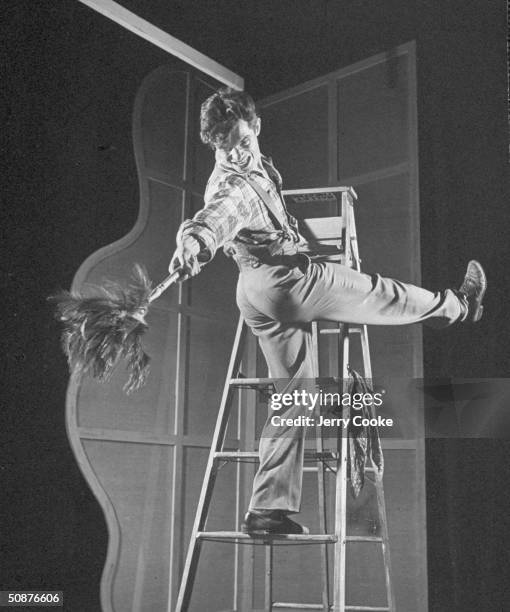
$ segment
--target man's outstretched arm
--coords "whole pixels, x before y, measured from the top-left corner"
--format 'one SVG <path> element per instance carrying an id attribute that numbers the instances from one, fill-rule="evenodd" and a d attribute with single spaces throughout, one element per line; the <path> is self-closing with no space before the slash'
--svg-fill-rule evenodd
<path id="1" fill-rule="evenodd" d="M 229 183 L 216 190 L 211 196 L 207 195 L 205 207 L 197 212 L 193 219 L 184 221 L 179 230 L 176 237 L 177 248 L 170 261 L 169 269 L 171 273 L 178 267 L 183 268 L 187 276 L 193 276 L 199 273 L 202 264 L 209 262 L 214 256 L 218 248 L 231 239 L 244 227 L 249 224 L 252 214 L 252 208 L 247 204 L 241 188 L 234 184 Z"/>

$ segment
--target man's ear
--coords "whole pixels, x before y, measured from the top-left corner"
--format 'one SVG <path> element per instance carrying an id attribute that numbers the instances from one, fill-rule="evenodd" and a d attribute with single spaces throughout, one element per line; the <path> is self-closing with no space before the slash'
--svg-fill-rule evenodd
<path id="1" fill-rule="evenodd" d="M 261 119 L 262 118 L 258 117 L 255 126 L 255 133 L 257 137 L 260 133 L 261 129 Z"/>

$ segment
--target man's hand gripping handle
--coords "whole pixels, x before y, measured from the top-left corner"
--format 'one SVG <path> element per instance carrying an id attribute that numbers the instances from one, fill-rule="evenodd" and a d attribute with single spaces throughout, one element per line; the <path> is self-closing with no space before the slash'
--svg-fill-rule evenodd
<path id="1" fill-rule="evenodd" d="M 198 257 L 201 247 L 200 243 L 192 236 L 186 236 L 178 241 L 177 247 L 171 259 L 169 266 L 169 272 L 172 274 L 178 270 L 180 270 L 179 280 L 183 280 L 196 275 L 199 273 L 201 268 Z"/>

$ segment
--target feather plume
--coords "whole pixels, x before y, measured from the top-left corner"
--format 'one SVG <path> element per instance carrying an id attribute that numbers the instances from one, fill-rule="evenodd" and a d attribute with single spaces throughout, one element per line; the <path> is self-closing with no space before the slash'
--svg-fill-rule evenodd
<path id="1" fill-rule="evenodd" d="M 145 384 L 149 370 L 149 357 L 144 351 L 141 339 L 147 328 L 144 318 L 148 308 L 152 284 L 145 269 L 139 265 L 135 265 L 130 283 L 125 287 L 115 281 L 107 281 L 104 286 L 88 286 L 86 293 L 63 291 L 49 299 L 55 306 L 55 318 L 62 323 L 62 348 L 67 357 L 70 369 L 80 374 L 88 374 L 103 382 L 109 380 L 115 368 L 121 360 L 126 360 L 129 377 L 124 389 L 128 394 Z"/>

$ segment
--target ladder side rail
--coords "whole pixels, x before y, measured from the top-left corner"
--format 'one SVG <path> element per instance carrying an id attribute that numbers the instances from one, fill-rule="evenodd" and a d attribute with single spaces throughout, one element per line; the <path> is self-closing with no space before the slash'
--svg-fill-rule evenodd
<path id="1" fill-rule="evenodd" d="M 342 430 L 339 430 L 337 441 L 338 456 L 335 483 L 335 533 L 337 540 L 334 546 L 334 555 L 333 612 L 345 612 L 346 598 L 346 573 L 345 569 L 346 549 L 347 480 L 347 466 L 348 452 L 347 437 L 342 435 Z M 344 247 L 342 264 L 352 268 L 351 238 L 352 234 L 352 202 L 347 193 L 343 191 L 341 199 L 341 213 L 343 220 L 343 241 Z M 350 341 L 348 324 L 342 323 L 339 327 L 339 365 L 341 364 L 342 393 L 348 392 L 349 345 Z M 342 418 L 348 417 L 348 407 L 342 407 Z"/>
<path id="2" fill-rule="evenodd" d="M 349 245 L 352 256 L 353 266 L 357 271 L 361 272 L 361 261 L 359 253 L 359 247 L 357 237 L 356 226 L 353 202 L 351 198 L 348 210 L 350 231 L 350 240 Z M 368 337 L 368 329 L 367 325 L 362 325 L 360 337 L 365 378 L 372 380 L 372 369 Z M 346 198 L 350 198 L 350 196 L 346 196 Z"/>
<path id="3" fill-rule="evenodd" d="M 240 429 L 240 449 L 250 452 L 254 456 L 258 457 L 256 450 L 256 422 L 257 394 L 249 389 L 242 389 L 239 394 L 238 411 L 238 425 Z M 249 546 L 242 546 L 236 542 L 236 549 L 240 549 L 239 559 L 240 567 L 241 586 L 240 593 L 237 593 L 233 609 L 238 610 L 250 610 L 253 606 L 253 584 L 254 548 Z M 248 507 L 251 495 L 250 486 L 255 474 L 255 463 L 249 464 L 237 461 L 238 469 L 242 474 L 241 487 L 238 492 L 242 500 L 238 515 Z M 250 334 L 246 341 L 242 365 L 242 370 L 245 375 L 257 377 L 257 340 L 254 335 Z"/>
<path id="4" fill-rule="evenodd" d="M 188 608 L 198 564 L 201 544 L 197 537 L 197 533 L 204 530 L 217 472 L 214 454 L 222 450 L 226 434 L 231 403 L 234 390 L 229 383 L 239 368 L 242 357 L 242 347 L 246 333 L 246 326 L 241 316 L 238 323 L 223 392 L 219 411 L 200 495 L 191 535 L 176 606 L 176 612 L 186 612 Z"/>
<path id="5" fill-rule="evenodd" d="M 264 604 L 265 612 L 272 612 L 273 608 L 273 572 L 274 554 L 272 542 L 265 542 L 264 549 L 265 547 L 265 577 L 264 581 L 265 591 Z"/>
<path id="6" fill-rule="evenodd" d="M 317 468 L 318 505 L 319 517 L 319 529 L 320 533 L 327 533 L 327 528 L 326 494 L 325 485 L 325 464 L 323 460 L 319 458 Z M 328 548 L 326 542 L 320 546 L 322 578 L 322 604 L 324 612 L 329 612 L 329 569 Z M 313 374 L 316 380 L 319 378 L 319 344 L 320 340 L 318 332 L 318 324 L 314 321 L 312 325 Z M 319 457 L 323 457 L 323 445 L 322 430 L 321 426 L 317 426 L 315 430 L 316 444 L 316 449 Z"/>
<path id="7" fill-rule="evenodd" d="M 347 439 L 339 429 L 337 443 L 338 455 L 336 474 L 335 507 L 335 535 L 337 539 L 334 545 L 334 565 L 333 604 L 332 611 L 337 612 L 345 612 L 346 588 L 346 574 L 345 567 L 346 553 L 347 475 L 348 446 Z M 339 335 L 342 356 L 342 393 L 348 392 L 349 342 L 350 344 L 348 325 L 344 324 Z M 345 406 L 342 410 L 342 417 L 346 419 L 349 415 L 349 407 Z"/>
<path id="8" fill-rule="evenodd" d="M 378 512 L 381 523 L 382 533 L 382 549 L 387 599 L 387 607 L 390 612 L 395 612 L 395 600 L 393 582 L 391 578 L 391 560 L 390 555 L 388 526 L 383 484 L 382 481 L 375 479 L 374 483 L 376 490 Z M 364 376 L 370 380 L 373 378 L 368 335 L 368 329 L 367 325 L 362 325 L 360 337 L 363 363 Z M 354 267 L 361 272 L 361 262 L 357 238 L 354 211 L 352 206 L 350 209 L 350 224 L 351 230 L 350 247 L 352 252 Z"/>
<path id="9" fill-rule="evenodd" d="M 387 516 L 384 494 L 383 482 L 376 479 L 375 484 L 377 499 L 377 503 L 379 515 L 381 521 L 382 535 L 382 549 L 384 568 L 387 599 L 387 605 L 389 612 L 395 612 L 395 598 L 393 582 L 391 576 L 391 562 Z"/>

